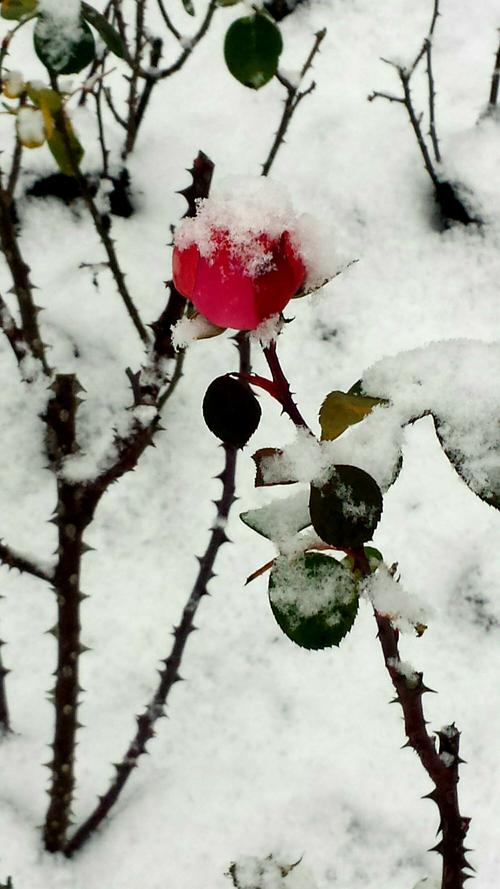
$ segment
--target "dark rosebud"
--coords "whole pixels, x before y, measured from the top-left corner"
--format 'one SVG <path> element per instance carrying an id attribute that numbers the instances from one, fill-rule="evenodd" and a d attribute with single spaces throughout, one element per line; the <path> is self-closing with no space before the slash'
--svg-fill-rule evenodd
<path id="1" fill-rule="evenodd" d="M 208 427 L 215 436 L 225 443 L 241 448 L 245 446 L 258 427 L 261 416 L 261 409 L 258 401 L 248 384 L 226 375 L 217 378 L 210 384 L 205 394 L 203 402 L 203 416 Z"/>

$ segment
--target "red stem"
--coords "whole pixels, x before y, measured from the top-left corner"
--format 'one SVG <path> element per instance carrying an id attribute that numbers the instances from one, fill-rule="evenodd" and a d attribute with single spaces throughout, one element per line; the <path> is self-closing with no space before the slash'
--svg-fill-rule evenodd
<path id="1" fill-rule="evenodd" d="M 289 383 L 281 366 L 277 353 L 276 344 L 274 340 L 269 346 L 263 348 L 263 352 L 272 375 L 273 392 L 269 387 L 270 381 L 265 381 L 268 385 L 263 387 L 267 389 L 280 403 L 284 412 L 288 415 L 297 428 L 303 428 L 313 435 L 312 431 L 300 412 L 292 397 Z"/>

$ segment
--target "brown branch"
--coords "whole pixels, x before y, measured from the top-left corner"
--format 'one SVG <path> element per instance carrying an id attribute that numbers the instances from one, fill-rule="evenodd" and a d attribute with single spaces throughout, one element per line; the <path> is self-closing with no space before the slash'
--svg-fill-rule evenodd
<path id="1" fill-rule="evenodd" d="M 299 83 L 295 87 L 285 78 L 278 73 L 277 78 L 287 91 L 287 97 L 285 101 L 282 116 L 273 142 L 267 158 L 263 165 L 262 172 L 263 177 L 268 175 L 278 152 L 284 140 L 295 111 L 302 100 L 314 90 L 315 86 L 314 80 L 304 92 L 299 90 L 300 83 L 311 67 L 316 55 L 320 50 L 321 44 L 326 35 L 326 28 L 316 33 L 314 43 L 301 69 Z"/>
<path id="2" fill-rule="evenodd" d="M 432 17 L 427 36 L 415 58 L 408 72 L 410 78 L 426 53 L 427 49 L 427 44 L 431 43 L 439 15 L 440 17 L 439 6 L 439 0 L 434 0 Z"/>
<path id="3" fill-rule="evenodd" d="M 216 502 L 217 514 L 204 555 L 198 559 L 200 567 L 193 587 L 188 598 L 179 623 L 173 631 L 174 641 L 168 656 L 161 662 L 165 665 L 160 671 L 160 680 L 145 710 L 137 719 L 137 730 L 121 762 L 115 765 L 116 774 L 108 789 L 99 799 L 98 805 L 65 846 L 64 853 L 69 857 L 82 847 L 107 816 L 120 795 L 129 777 L 137 765 L 138 760 L 146 751 L 147 743 L 155 736 L 155 726 L 158 719 L 165 715 L 165 708 L 171 689 L 180 679 L 179 670 L 188 639 L 195 628 L 194 621 L 200 602 L 208 594 L 207 585 L 214 575 L 213 568 L 220 547 L 228 540 L 225 529 L 231 508 L 235 500 L 235 476 L 238 448 L 224 444 L 225 466 L 219 477 L 223 487 L 221 498 Z M 240 357 L 240 373 L 250 373 L 250 347 L 247 335 L 238 333 L 237 338 Z"/>
<path id="4" fill-rule="evenodd" d="M 434 785 L 427 797 L 435 801 L 439 811 L 440 819 L 439 829 L 442 833 L 442 838 L 432 851 L 437 851 L 443 857 L 443 869 L 441 889 L 463 889 L 465 881 L 470 875 L 464 874 L 464 870 L 471 867 L 466 860 L 464 842 L 469 826 L 470 819 L 460 815 L 457 788 L 459 778 L 458 769 L 461 760 L 459 756 L 459 733 L 453 724 L 437 733 L 440 745 L 437 751 L 434 739 L 428 734 L 422 706 L 422 695 L 430 690 L 424 685 L 421 673 L 416 673 L 409 678 L 398 671 L 397 665 L 400 661 L 398 645 L 398 632 L 392 625 L 390 619 L 374 610 L 378 629 L 378 636 L 382 649 L 386 667 L 396 692 L 396 700 L 402 707 L 408 744 L 417 754 Z"/>
<path id="5" fill-rule="evenodd" d="M 29 352 L 22 329 L 18 327 L 9 309 L 2 296 L 0 294 L 0 325 L 12 349 L 25 380 L 29 382 L 32 378 L 28 372 L 25 376 L 24 369 L 24 361 Z"/>
<path id="6" fill-rule="evenodd" d="M 133 63 L 131 66 L 131 73 L 129 79 L 129 92 L 127 102 L 128 111 L 127 120 L 127 131 L 124 149 L 122 153 L 122 158 L 125 159 L 132 149 L 134 144 L 136 135 L 137 111 L 137 99 L 139 71 L 141 65 L 145 36 L 144 32 L 145 22 L 145 8 L 146 0 L 136 0 L 135 9 L 135 33 Z"/>
<path id="7" fill-rule="evenodd" d="M 40 310 L 34 303 L 33 294 L 33 286 L 29 277 L 30 268 L 24 261 L 20 248 L 15 226 L 12 217 L 12 200 L 10 195 L 3 187 L 0 178 L 0 245 L 6 259 L 13 281 L 13 291 L 17 298 L 22 325 L 23 337 L 33 357 L 40 363 L 44 373 L 49 376 L 51 372 L 46 360 L 44 345 L 41 338 L 37 317 Z"/>
<path id="8" fill-rule="evenodd" d="M 83 198 L 93 221 L 95 229 L 100 239 L 108 258 L 108 263 L 119 293 L 133 324 L 144 344 L 148 344 L 150 338 L 139 314 L 125 281 L 125 276 L 122 270 L 114 247 L 114 243 L 109 233 L 109 221 L 104 219 L 99 211 L 90 191 L 87 182 L 80 169 L 66 127 L 64 111 L 54 112 L 54 121 L 56 129 L 64 143 L 65 149 L 72 168 L 73 174 L 77 181 Z M 56 75 L 51 75 L 51 85 L 55 91 L 59 92 L 57 79 Z"/>
<path id="9" fill-rule="evenodd" d="M 8 178 L 7 189 L 6 188 L 7 194 L 11 201 L 14 199 L 14 194 L 21 168 L 21 163 L 23 147 L 16 130 L 16 137 L 15 146 L 12 158 L 11 167 Z"/>
<path id="10" fill-rule="evenodd" d="M 115 120 L 123 129 L 127 130 L 127 123 L 124 118 L 120 116 L 115 106 L 113 101 L 111 92 L 109 88 L 104 88 L 104 94 L 105 100 L 111 113 Z"/>

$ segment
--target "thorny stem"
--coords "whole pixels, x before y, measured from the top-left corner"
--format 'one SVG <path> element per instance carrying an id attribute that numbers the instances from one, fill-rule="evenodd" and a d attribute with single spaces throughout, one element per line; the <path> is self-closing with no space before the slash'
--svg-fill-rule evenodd
<path id="1" fill-rule="evenodd" d="M 262 176 L 267 176 L 275 159 L 277 153 L 280 147 L 283 143 L 289 126 L 296 110 L 302 99 L 313 91 L 315 87 L 314 80 L 307 89 L 303 91 L 299 90 L 300 83 L 311 67 L 316 55 L 320 50 L 321 43 L 326 35 L 326 29 L 323 29 L 315 34 L 315 41 L 309 54 L 301 69 L 299 84 L 294 86 L 285 78 L 278 74 L 277 77 L 287 91 L 287 97 L 284 104 L 283 113 L 272 145 L 268 156 L 263 165 L 262 172 Z"/>
<path id="2" fill-rule="evenodd" d="M 76 159 L 74 151 L 67 132 L 64 115 L 62 111 L 54 114 L 55 126 L 62 139 L 75 177 L 79 185 L 82 196 L 92 218 L 97 233 L 108 257 L 108 264 L 123 302 L 132 321 L 143 343 L 149 344 L 149 336 L 125 282 L 125 276 L 122 270 L 114 247 L 114 243 L 109 234 L 109 225 L 100 213 L 88 187 L 87 182 L 81 171 Z M 51 74 L 51 84 L 53 89 L 59 93 L 57 78 Z"/>
<path id="3" fill-rule="evenodd" d="M 101 152 L 103 164 L 102 173 L 103 177 L 107 178 L 109 174 L 108 164 L 109 152 L 106 146 L 104 126 L 103 127 L 102 106 L 102 101 L 103 83 L 101 79 L 94 95 L 96 110 L 96 115 L 98 127 L 98 136 Z"/>
<path id="4" fill-rule="evenodd" d="M 11 169 L 10 168 L 6 192 L 12 202 L 14 194 L 20 171 L 23 147 L 16 130 L 16 138 L 14 150 L 12 158 Z"/>
<path id="5" fill-rule="evenodd" d="M 51 772 L 51 785 L 49 793 L 49 803 L 44 826 L 44 845 L 48 852 L 62 851 L 71 821 L 71 809 L 75 783 L 74 760 L 78 722 L 78 696 L 80 690 L 78 672 L 80 654 L 86 650 L 80 640 L 80 604 L 85 597 L 80 590 L 81 558 L 86 549 L 83 539 L 84 530 L 92 520 L 97 500 L 96 493 L 83 485 L 67 482 L 60 474 L 65 459 L 78 450 L 76 431 L 76 416 L 81 388 L 74 374 L 58 374 L 52 386 L 53 395 L 49 400 L 44 418 L 47 427 L 46 440 L 47 457 L 56 476 L 58 498 L 54 520 L 58 534 L 57 562 L 52 580 L 57 602 L 57 623 L 51 631 L 57 640 L 58 655 L 54 690 L 55 720 L 52 761 L 48 765 Z"/>
<path id="6" fill-rule="evenodd" d="M 177 29 L 169 17 L 162 0 L 157 0 L 158 6 L 162 17 L 168 29 L 179 42 L 182 38 L 182 35 Z"/>
<path id="7" fill-rule="evenodd" d="M 33 286 L 29 277 L 30 268 L 24 261 L 20 248 L 16 231 L 11 212 L 12 204 L 12 196 L 4 189 L 0 178 L 0 244 L 10 270 L 13 281 L 13 290 L 17 298 L 22 323 L 23 337 L 34 358 L 40 361 L 44 373 L 49 377 L 51 372 L 46 360 L 44 344 L 42 342 L 37 317 L 39 309 L 34 303 L 33 294 Z"/>
<path id="8" fill-rule="evenodd" d="M 313 434 L 310 428 L 300 412 L 292 397 L 289 383 L 283 370 L 280 363 L 277 352 L 276 342 L 274 341 L 268 346 L 263 348 L 263 352 L 272 375 L 272 379 L 274 386 L 274 393 L 271 393 L 280 403 L 284 411 L 298 428 L 303 428 Z"/>
<path id="9" fill-rule="evenodd" d="M 421 48 L 416 56 L 412 65 L 408 72 L 410 77 L 411 77 L 415 70 L 426 53 L 427 48 L 427 44 L 431 43 L 439 15 L 440 17 L 439 6 L 440 0 L 434 0 L 432 17 L 427 36 Z"/>
<path id="10" fill-rule="evenodd" d="M 434 800 L 439 810 L 440 820 L 439 830 L 443 833 L 441 840 L 432 850 L 442 855 L 443 865 L 441 889 L 462 889 L 470 875 L 464 874 L 464 869 L 471 867 L 466 860 L 464 842 L 469 827 L 470 819 L 460 815 L 457 788 L 459 778 L 458 769 L 461 760 L 459 756 L 459 733 L 453 724 L 437 732 L 440 744 L 438 751 L 434 739 L 428 734 L 422 706 L 422 695 L 430 690 L 424 685 L 421 672 L 408 679 L 396 669 L 400 659 L 398 644 L 398 631 L 393 627 L 389 618 L 374 610 L 378 629 L 378 636 L 382 649 L 386 667 L 396 692 L 396 700 L 402 707 L 408 744 L 417 754 L 434 785 L 433 790 L 425 797 Z"/>
<path id="11" fill-rule="evenodd" d="M 499 44 L 495 58 L 494 68 L 491 81 L 489 100 L 489 106 L 491 110 L 497 105 L 500 77 L 500 44 Z"/>
<path id="12" fill-rule="evenodd" d="M 146 744 L 154 737 L 156 722 L 164 713 L 169 694 L 174 684 L 180 680 L 179 669 L 188 638 L 195 628 L 194 621 L 201 599 L 208 594 L 207 585 L 214 575 L 213 568 L 220 547 L 228 540 L 225 529 L 232 505 L 235 500 L 235 474 L 237 459 L 237 447 L 223 444 L 225 454 L 225 466 L 219 477 L 223 486 L 221 498 L 216 502 L 217 514 L 205 553 L 199 559 L 199 569 L 194 585 L 184 608 L 180 622 L 173 630 L 174 642 L 169 654 L 162 662 L 164 666 L 160 672 L 160 680 L 146 709 L 137 719 L 137 730 L 121 762 L 115 765 L 116 775 L 105 794 L 99 797 L 98 805 L 65 846 L 64 852 L 69 858 L 80 849 L 106 817 L 121 793 L 140 756 L 146 752 Z M 240 373 L 248 373 L 250 368 L 250 348 L 248 338 L 245 334 L 237 334 L 237 339 L 240 358 Z"/>
<path id="13" fill-rule="evenodd" d="M 0 294 L 0 325 L 12 349 L 19 366 L 22 370 L 24 360 L 29 351 L 22 329 L 18 327 L 10 312 L 10 311 L 2 296 Z"/>
<path id="14" fill-rule="evenodd" d="M 399 67 L 397 68 L 403 89 L 404 99 L 404 103 L 422 155 L 426 169 L 435 187 L 439 186 L 439 179 L 434 168 L 426 143 L 423 136 L 419 120 L 415 112 L 411 96 L 410 85 L 410 74 L 403 69 Z"/>

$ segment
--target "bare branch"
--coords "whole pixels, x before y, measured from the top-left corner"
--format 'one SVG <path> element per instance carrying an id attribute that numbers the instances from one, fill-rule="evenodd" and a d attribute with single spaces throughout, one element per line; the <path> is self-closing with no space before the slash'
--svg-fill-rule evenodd
<path id="1" fill-rule="evenodd" d="M 311 67 L 316 55 L 320 50 L 321 44 L 327 34 L 325 28 L 315 34 L 315 41 L 301 69 L 299 83 L 293 86 L 288 79 L 278 72 L 276 76 L 280 83 L 285 87 L 287 94 L 281 119 L 273 142 L 267 158 L 263 165 L 262 175 L 267 177 L 279 150 L 284 141 L 289 126 L 296 110 L 302 99 L 313 91 L 315 87 L 314 80 L 304 92 L 299 90 L 300 83 Z"/>
<path id="2" fill-rule="evenodd" d="M 217 513 L 204 556 L 199 557 L 199 569 L 195 582 L 187 600 L 179 623 L 173 630 L 174 641 L 169 653 L 162 663 L 159 682 L 143 713 L 137 717 L 137 730 L 121 762 L 115 765 L 116 774 L 108 789 L 99 799 L 98 805 L 65 846 L 64 854 L 69 857 L 79 850 L 104 820 L 119 797 L 138 760 L 146 751 L 146 744 L 154 737 L 156 721 L 165 715 L 165 707 L 172 688 L 180 679 L 179 670 L 189 636 L 195 630 L 194 621 L 200 602 L 208 593 L 207 586 L 212 577 L 215 560 L 222 545 L 228 541 L 225 529 L 231 508 L 235 500 L 235 475 L 238 449 L 233 446 L 224 444 L 225 466 L 219 477 L 223 485 L 222 495 L 216 503 Z M 250 370 L 250 347 L 248 337 L 245 333 L 237 335 L 240 358 L 240 372 L 249 374 Z"/>
<path id="3" fill-rule="evenodd" d="M 182 41 L 182 36 L 173 23 L 168 15 L 162 0 L 157 0 L 158 6 L 162 17 L 168 29 L 178 41 Z"/>

